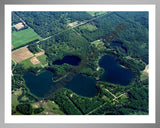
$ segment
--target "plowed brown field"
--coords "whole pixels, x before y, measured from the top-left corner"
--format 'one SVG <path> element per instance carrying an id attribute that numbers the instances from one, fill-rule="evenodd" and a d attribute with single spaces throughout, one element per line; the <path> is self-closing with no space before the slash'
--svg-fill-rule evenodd
<path id="1" fill-rule="evenodd" d="M 22 48 L 16 51 L 12 52 L 12 57 L 16 62 L 20 62 L 33 56 L 35 55 L 29 51 L 28 48 L 24 47 L 25 48 Z"/>

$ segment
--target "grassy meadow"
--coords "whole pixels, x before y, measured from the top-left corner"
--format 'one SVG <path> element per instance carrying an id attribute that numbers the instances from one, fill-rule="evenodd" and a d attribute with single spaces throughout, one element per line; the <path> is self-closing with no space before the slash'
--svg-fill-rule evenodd
<path id="1" fill-rule="evenodd" d="M 28 43 L 37 39 L 40 39 L 38 40 L 42 39 L 37 33 L 36 34 L 32 28 L 28 28 L 23 30 L 17 31 L 13 31 L 12 34 L 12 44 L 14 47 L 15 48 Z"/>

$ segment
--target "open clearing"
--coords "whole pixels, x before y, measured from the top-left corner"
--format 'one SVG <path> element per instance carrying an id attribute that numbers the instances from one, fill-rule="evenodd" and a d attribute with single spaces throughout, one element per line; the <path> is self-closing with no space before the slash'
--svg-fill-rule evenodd
<path id="1" fill-rule="evenodd" d="M 93 31 L 97 29 L 97 27 L 93 25 L 88 23 L 88 24 L 83 25 L 78 28 L 83 29 L 85 29 L 91 31 Z"/>
<path id="2" fill-rule="evenodd" d="M 26 69 L 31 67 L 35 68 L 36 67 L 41 67 L 41 65 L 39 64 L 34 65 L 30 60 L 32 58 L 29 58 L 25 60 L 20 62 L 20 64 L 22 64 L 25 69 L 26 67 Z"/>
<path id="3" fill-rule="evenodd" d="M 149 65 L 146 65 L 144 72 L 148 74 L 149 74 Z"/>
<path id="4" fill-rule="evenodd" d="M 28 48 L 24 47 L 20 49 L 13 52 L 12 53 L 12 60 L 13 58 L 16 62 L 20 62 L 29 58 L 35 55 L 29 51 Z"/>
<path id="5" fill-rule="evenodd" d="M 100 12 L 94 11 L 88 11 L 86 12 L 92 16 L 96 16 L 101 15 L 107 12 L 108 11 L 98 11 Z"/>
<path id="6" fill-rule="evenodd" d="M 149 65 L 146 65 L 145 69 L 141 72 L 141 80 L 145 80 L 148 79 L 149 73 Z"/>
<path id="7" fill-rule="evenodd" d="M 44 108 L 44 111 L 38 114 L 35 115 L 65 115 L 60 109 L 58 105 L 53 102 L 55 101 L 50 101 L 50 100 L 46 102 L 47 101 L 45 101 L 39 100 L 41 101 L 32 104 L 33 109 L 34 108 L 37 108 L 41 106 L 42 107 Z"/>
<path id="8" fill-rule="evenodd" d="M 38 56 L 37 58 L 41 63 L 42 65 L 46 65 L 47 63 L 46 58 L 48 57 L 45 55 L 40 55 L 42 56 Z"/>
<path id="9" fill-rule="evenodd" d="M 20 89 L 12 90 L 12 105 L 11 103 L 12 107 L 12 111 L 16 111 L 16 106 L 20 103 L 19 102 L 17 98 L 18 98 L 18 95 L 19 97 L 22 93 L 22 88 L 18 88 Z M 21 113 L 17 112 L 16 113 L 16 115 L 21 115 Z"/>
<path id="10" fill-rule="evenodd" d="M 41 40 L 42 39 L 37 33 L 36 34 L 32 28 L 28 28 L 23 30 L 18 31 L 14 31 L 12 34 L 12 44 L 15 48 L 28 43 L 37 39 Z"/>
<path id="11" fill-rule="evenodd" d="M 11 48 L 12 49 L 15 47 L 12 45 Z"/>
<path id="12" fill-rule="evenodd" d="M 43 55 L 44 55 L 44 52 L 38 52 L 40 53 L 36 53 L 35 56 L 36 57 Z"/>
<path id="13" fill-rule="evenodd" d="M 31 58 L 30 61 L 33 62 L 31 63 L 35 65 L 40 63 L 40 61 L 35 57 Z"/>
<path id="14" fill-rule="evenodd" d="M 90 43 L 93 45 L 94 45 L 99 49 L 104 49 L 105 47 L 104 48 L 104 43 L 102 41 L 98 40 L 95 41 Z"/>
<path id="15" fill-rule="evenodd" d="M 15 25 L 12 25 L 18 30 L 24 27 L 23 23 L 21 22 Z"/>
<path id="16" fill-rule="evenodd" d="M 78 23 L 78 21 L 74 21 L 76 22 L 73 22 L 69 24 L 68 25 L 72 27 L 77 25 Z"/>

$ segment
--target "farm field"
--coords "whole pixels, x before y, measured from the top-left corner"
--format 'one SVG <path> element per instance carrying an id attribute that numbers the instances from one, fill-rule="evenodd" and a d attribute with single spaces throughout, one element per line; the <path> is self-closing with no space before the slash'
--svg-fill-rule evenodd
<path id="1" fill-rule="evenodd" d="M 35 65 L 40 63 L 40 61 L 35 57 L 31 58 L 30 61 L 33 62 L 31 63 Z"/>
<path id="2" fill-rule="evenodd" d="M 42 39 L 37 33 L 36 34 L 32 28 L 28 28 L 23 30 L 17 31 L 12 32 L 12 44 L 14 47 L 15 48 L 28 43 L 37 39 L 41 40 Z"/>
<path id="3" fill-rule="evenodd" d="M 95 16 L 95 13 L 97 15 L 101 15 L 107 12 L 105 11 L 98 11 L 100 12 L 94 11 L 87 11 L 87 13 L 93 16 Z"/>
<path id="4" fill-rule="evenodd" d="M 12 53 L 12 60 L 13 58 L 16 62 L 20 62 L 29 58 L 35 55 L 29 51 L 28 48 L 24 47 L 24 48 L 19 49 L 13 52 Z"/>
<path id="5" fill-rule="evenodd" d="M 48 56 L 44 55 L 40 55 L 42 56 L 38 56 L 37 58 L 41 63 L 43 65 L 47 64 L 46 57 Z"/>
<path id="6" fill-rule="evenodd" d="M 31 67 L 35 68 L 36 67 L 41 67 L 40 63 L 35 65 L 31 62 L 31 58 L 29 58 L 25 60 L 20 62 L 20 64 L 23 64 L 23 67 L 27 68 L 26 69 Z"/>

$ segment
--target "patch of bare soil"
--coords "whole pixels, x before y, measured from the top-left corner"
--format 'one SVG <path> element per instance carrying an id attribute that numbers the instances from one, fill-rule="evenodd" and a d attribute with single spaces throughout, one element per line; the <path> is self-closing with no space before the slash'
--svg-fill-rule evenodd
<path id="1" fill-rule="evenodd" d="M 16 51 L 12 52 L 12 57 L 16 62 L 20 62 L 29 58 L 35 55 L 27 49 L 29 48 L 23 47 L 25 48 L 22 48 Z"/>
<path id="2" fill-rule="evenodd" d="M 12 25 L 18 30 L 19 30 L 24 27 L 23 23 L 21 22 L 15 25 Z"/>
<path id="3" fill-rule="evenodd" d="M 30 61 L 33 62 L 31 63 L 35 65 L 40 63 L 40 61 L 35 57 L 31 58 Z"/>

